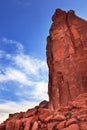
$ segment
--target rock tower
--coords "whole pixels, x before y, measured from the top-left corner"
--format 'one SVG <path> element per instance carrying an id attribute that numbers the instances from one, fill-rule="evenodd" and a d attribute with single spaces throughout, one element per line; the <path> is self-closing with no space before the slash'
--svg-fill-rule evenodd
<path id="1" fill-rule="evenodd" d="M 53 23 L 52 24 L 50 30 L 50 34 L 47 39 L 47 45 L 46 50 L 47 58 L 47 62 L 49 70 L 49 76 L 48 91 L 50 108 L 53 109 L 53 110 L 58 108 L 58 106 L 64 106 L 68 105 L 69 102 L 74 100 L 78 95 L 82 93 L 87 92 L 87 21 L 83 20 L 83 19 L 76 16 L 73 10 L 71 10 L 68 12 L 66 12 L 60 9 L 57 9 L 54 14 L 52 18 Z"/>
<path id="2" fill-rule="evenodd" d="M 0 125 L 0 130 L 87 130 L 87 21 L 84 20 L 80 18 L 75 15 L 74 11 L 71 10 L 68 12 L 63 11 L 59 9 L 58 8 L 52 18 L 53 22 L 50 30 L 50 34 L 47 39 L 47 61 L 49 69 L 49 81 L 48 86 L 49 102 L 45 101 L 43 101 L 37 106 L 24 112 L 17 113 L 13 114 L 9 114 L 9 118 L 1 124 Z"/>

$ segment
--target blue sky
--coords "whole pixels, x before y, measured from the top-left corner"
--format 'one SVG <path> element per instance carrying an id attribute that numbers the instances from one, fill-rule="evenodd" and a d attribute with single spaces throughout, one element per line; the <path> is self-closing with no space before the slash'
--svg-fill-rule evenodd
<path id="1" fill-rule="evenodd" d="M 20 111 L 24 111 L 36 105 L 41 101 L 45 99 L 46 100 L 48 100 L 47 92 L 48 72 L 46 62 L 46 53 L 45 55 L 46 49 L 46 38 L 49 33 L 49 29 L 51 24 L 52 23 L 51 18 L 56 8 L 60 8 L 67 11 L 71 9 L 75 10 L 76 14 L 81 17 L 85 19 L 87 19 L 87 1 L 85 0 L 78 0 L 80 1 L 72 0 L 0 0 L 0 122 L 1 122 L 7 118 L 9 113 L 19 112 Z"/>

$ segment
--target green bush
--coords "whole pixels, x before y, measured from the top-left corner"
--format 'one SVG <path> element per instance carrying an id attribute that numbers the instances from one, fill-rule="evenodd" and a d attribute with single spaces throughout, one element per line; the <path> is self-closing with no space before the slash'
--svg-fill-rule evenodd
<path id="1" fill-rule="evenodd" d="M 82 120 L 78 117 L 76 118 L 79 123 L 80 121 Z"/>
<path id="2" fill-rule="evenodd" d="M 72 112 L 67 112 L 64 114 L 67 118 L 67 116 L 70 117 L 73 115 Z"/>

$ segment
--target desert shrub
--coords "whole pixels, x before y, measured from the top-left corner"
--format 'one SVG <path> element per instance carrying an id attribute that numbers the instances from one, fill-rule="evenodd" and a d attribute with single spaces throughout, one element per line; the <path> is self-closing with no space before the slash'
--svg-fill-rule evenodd
<path id="1" fill-rule="evenodd" d="M 76 118 L 79 123 L 80 121 L 82 120 L 78 117 Z"/>
<path id="2" fill-rule="evenodd" d="M 68 117 L 72 117 L 73 113 L 69 111 L 70 112 L 66 112 L 64 115 L 67 117 L 68 115 Z"/>

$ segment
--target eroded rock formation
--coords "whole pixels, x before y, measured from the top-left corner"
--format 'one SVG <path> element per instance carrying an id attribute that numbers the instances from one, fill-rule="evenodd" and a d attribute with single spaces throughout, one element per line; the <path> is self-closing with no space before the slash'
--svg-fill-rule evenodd
<path id="1" fill-rule="evenodd" d="M 83 93 L 85 94 L 80 94 L 76 99 L 67 106 L 62 107 L 64 106 L 58 107 L 59 108 L 55 111 L 51 111 L 53 110 L 48 109 L 48 102 L 45 101 L 43 102 L 38 106 L 34 108 L 30 109 L 26 112 L 22 112 L 13 114 L 9 114 L 9 118 L 4 122 L 0 125 L 0 130 L 87 130 L 87 93 Z"/>
<path id="2" fill-rule="evenodd" d="M 47 61 L 49 69 L 49 81 L 48 90 L 49 98 L 49 102 L 45 101 L 41 102 L 39 105 L 34 108 L 30 109 L 26 112 L 22 112 L 13 114 L 9 114 L 9 118 L 1 124 L 0 125 L 0 130 L 87 130 L 87 22 L 84 20 L 80 18 L 75 15 L 74 11 L 69 11 L 67 14 L 66 12 L 59 9 L 58 9 L 53 16 L 53 22 L 50 31 L 50 36 L 48 36 L 47 41 Z"/>
<path id="3" fill-rule="evenodd" d="M 64 106 L 68 105 L 69 101 L 71 101 L 75 99 L 78 95 L 82 93 L 87 92 L 87 21 L 84 20 L 75 15 L 74 11 L 72 10 L 66 13 L 67 12 L 60 10 L 62 9 L 57 9 L 52 18 L 53 22 L 51 27 L 50 30 L 50 34 L 47 39 L 47 46 L 46 51 L 47 49 L 47 61 L 49 69 L 49 81 L 48 90 L 50 106 L 51 109 L 57 109 L 59 105 L 63 105 Z"/>

